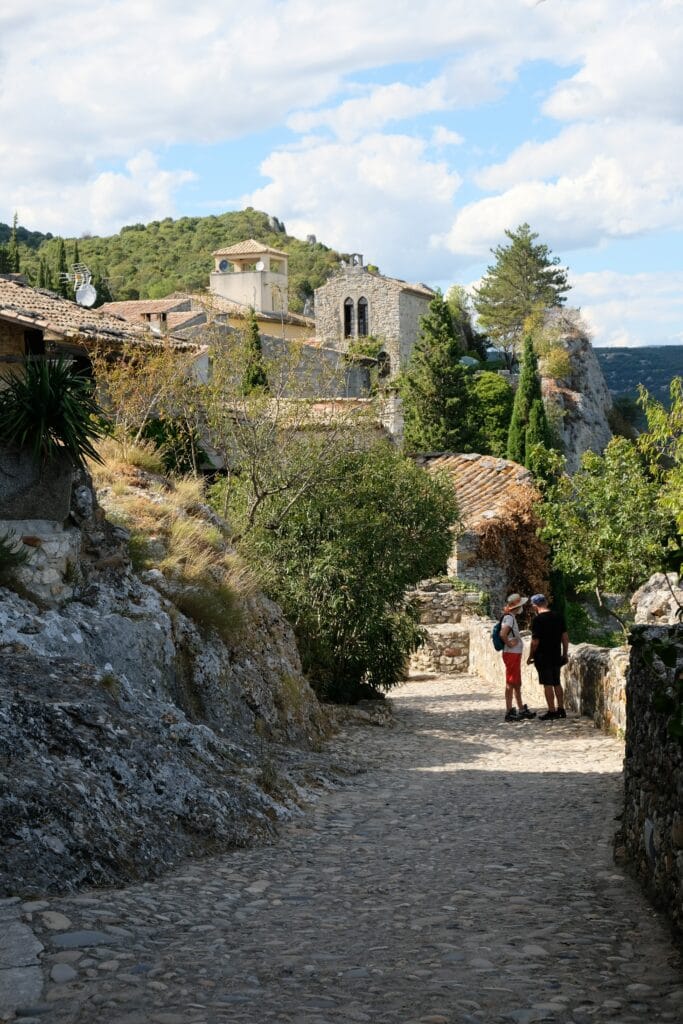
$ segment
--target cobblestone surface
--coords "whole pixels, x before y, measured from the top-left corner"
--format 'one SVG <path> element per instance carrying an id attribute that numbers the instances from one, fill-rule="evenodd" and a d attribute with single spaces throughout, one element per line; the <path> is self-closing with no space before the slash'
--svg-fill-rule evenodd
<path id="1" fill-rule="evenodd" d="M 280 1024 L 466 1024 L 470 1022 L 652 1022 L 680 1020 L 683 1010 L 680 961 L 667 930 L 634 883 L 611 863 L 611 845 L 621 788 L 622 745 L 571 714 L 567 721 L 503 723 L 502 695 L 481 680 L 452 677 L 412 681 L 394 693 L 395 727 L 348 726 L 334 744 L 364 762 L 367 771 L 327 794 L 273 844 L 196 863 L 154 883 L 24 904 L 22 910 L 44 948 L 45 989 L 37 1006 L 20 1007 L 24 1024 L 48 1020 L 54 1024 L 225 1024 L 273 1022 Z"/>

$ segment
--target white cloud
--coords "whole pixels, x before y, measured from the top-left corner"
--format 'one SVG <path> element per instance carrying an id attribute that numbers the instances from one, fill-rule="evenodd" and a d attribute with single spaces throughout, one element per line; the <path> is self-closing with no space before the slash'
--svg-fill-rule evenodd
<path id="1" fill-rule="evenodd" d="M 172 172 L 160 170 L 152 154 L 143 151 L 128 161 L 124 172 L 103 172 L 86 181 L 64 186 L 57 198 L 51 188 L 40 189 L 35 186 L 17 190 L 15 196 L 22 224 L 39 224 L 42 229 L 58 234 L 79 234 L 85 231 L 101 234 L 114 232 L 127 223 L 145 222 L 165 217 L 173 206 L 173 194 L 178 187 L 195 177 L 188 171 Z"/>
<path id="2" fill-rule="evenodd" d="M 300 236 L 314 232 L 329 244 L 344 251 L 363 251 L 387 273 L 396 274 L 402 268 L 412 267 L 415 273 L 425 275 L 431 266 L 434 273 L 440 260 L 436 254 L 425 253 L 424 236 L 448 216 L 461 179 L 442 162 L 429 160 L 425 155 L 426 142 L 406 136 L 377 134 L 367 137 L 360 146 L 313 139 L 309 145 L 276 151 L 262 164 L 261 173 L 272 179 L 269 184 L 244 198 L 245 203 L 273 211 L 285 219 L 289 230 Z M 416 216 L 420 219 L 422 230 L 416 232 Z"/>
<path id="3" fill-rule="evenodd" d="M 441 125 L 434 127 L 432 135 L 432 144 L 437 147 L 452 146 L 457 146 L 462 145 L 465 141 L 464 137 L 459 133 L 451 130 Z"/>
<path id="4" fill-rule="evenodd" d="M 571 275 L 572 291 L 569 298 L 570 303 L 581 306 L 582 314 L 592 332 L 593 345 L 600 347 L 633 346 L 648 344 L 683 344 L 683 270 L 670 272 L 626 274 L 607 271 Z"/>

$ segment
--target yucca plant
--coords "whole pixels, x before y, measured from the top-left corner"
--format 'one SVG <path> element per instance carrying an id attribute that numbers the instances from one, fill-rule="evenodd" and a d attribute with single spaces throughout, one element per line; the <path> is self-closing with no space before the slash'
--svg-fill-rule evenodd
<path id="1" fill-rule="evenodd" d="M 20 376 L 6 374 L 0 378 L 3 388 L 0 392 L 0 443 L 30 452 L 37 463 L 44 464 L 63 452 L 69 456 L 75 465 L 84 467 L 86 458 L 102 461 L 92 442 L 106 433 L 102 411 L 96 399 L 92 382 L 69 361 L 60 358 L 56 360 L 32 359 L 27 361 Z"/>

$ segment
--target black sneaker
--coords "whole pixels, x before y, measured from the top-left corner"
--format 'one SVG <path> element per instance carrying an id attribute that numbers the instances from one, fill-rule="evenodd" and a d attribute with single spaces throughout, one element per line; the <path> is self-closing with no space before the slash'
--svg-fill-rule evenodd
<path id="1" fill-rule="evenodd" d="M 554 720 L 558 718 L 558 713 L 555 711 L 551 711 L 549 710 L 543 714 L 538 716 L 540 721 L 550 721 Z"/>
<path id="2" fill-rule="evenodd" d="M 566 716 L 566 711 L 564 708 L 560 708 L 556 710 L 556 717 L 559 719 L 566 719 L 567 715 Z"/>
<path id="3" fill-rule="evenodd" d="M 506 712 L 505 718 L 505 722 L 512 722 L 518 720 L 517 711 L 513 708 Z"/>
<path id="4" fill-rule="evenodd" d="M 522 708 L 518 713 L 518 718 L 531 720 L 537 717 L 537 712 L 531 712 L 525 703 Z"/>

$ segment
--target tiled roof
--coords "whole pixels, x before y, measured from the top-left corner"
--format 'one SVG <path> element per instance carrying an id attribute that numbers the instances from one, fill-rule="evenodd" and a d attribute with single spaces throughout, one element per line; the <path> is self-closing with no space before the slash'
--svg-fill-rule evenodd
<path id="1" fill-rule="evenodd" d="M 15 323 L 47 332 L 56 338 L 101 342 L 119 345 L 132 342 L 157 344 L 155 336 L 146 325 L 133 323 L 98 309 L 86 308 L 46 290 L 37 289 L 0 275 L 0 318 Z"/>
<path id="2" fill-rule="evenodd" d="M 248 239 L 231 246 L 217 250 L 213 252 L 213 256 L 240 256 L 266 254 L 288 258 L 289 254 L 275 249 L 254 239 Z"/>
<path id="3" fill-rule="evenodd" d="M 431 473 L 444 472 L 450 476 L 454 485 L 461 515 L 465 526 L 476 529 L 484 521 L 498 518 L 502 513 L 503 508 L 512 488 L 521 485 L 533 486 L 532 474 L 521 465 L 508 460 L 487 455 L 442 453 L 433 455 L 418 456 L 416 461 Z"/>
<path id="4" fill-rule="evenodd" d="M 105 303 L 99 308 L 101 312 L 119 316 L 126 320 L 136 321 L 146 314 L 163 313 L 175 310 L 183 305 L 189 305 L 190 297 L 186 295 L 180 295 L 176 295 L 158 299 L 133 300 Z"/>

